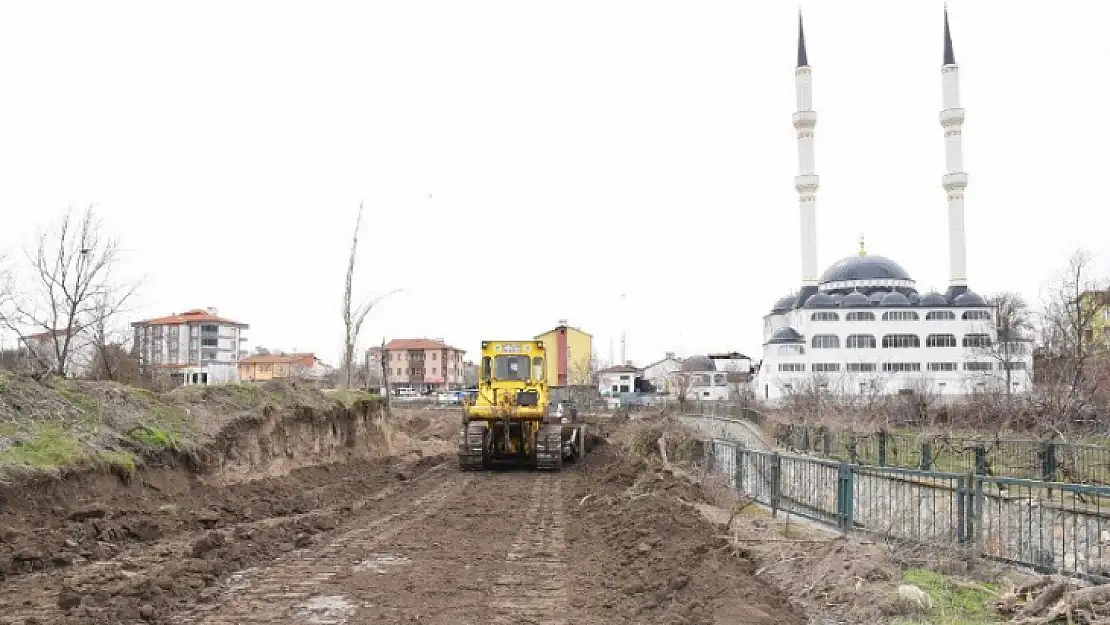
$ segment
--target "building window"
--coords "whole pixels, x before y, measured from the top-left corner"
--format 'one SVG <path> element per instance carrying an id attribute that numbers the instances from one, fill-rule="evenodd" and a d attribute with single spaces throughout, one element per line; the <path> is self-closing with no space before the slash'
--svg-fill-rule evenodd
<path id="1" fill-rule="evenodd" d="M 437 359 L 437 354 L 438 353 L 434 352 L 432 354 L 432 359 L 433 361 Z"/>
<path id="2" fill-rule="evenodd" d="M 989 312 L 985 310 L 970 310 L 963 312 L 962 317 L 963 320 L 988 320 L 992 317 Z"/>
<path id="3" fill-rule="evenodd" d="M 869 311 L 854 311 L 847 313 L 846 320 L 849 321 L 874 321 L 875 319 L 874 313 Z"/>
<path id="4" fill-rule="evenodd" d="M 201 333 L 217 333 L 219 328 L 217 325 L 211 324 L 206 324 L 201 326 Z"/>
<path id="5" fill-rule="evenodd" d="M 876 363 L 863 363 L 857 362 L 855 363 L 846 363 L 846 370 L 853 373 L 876 372 Z"/>
<path id="6" fill-rule="evenodd" d="M 928 370 L 936 372 L 947 371 L 957 371 L 957 363 L 951 362 L 930 362 L 927 366 Z"/>
<path id="7" fill-rule="evenodd" d="M 955 336 L 951 334 L 930 334 L 927 336 L 926 345 L 928 347 L 957 347 L 957 342 Z"/>
<path id="8" fill-rule="evenodd" d="M 929 311 L 926 315 L 926 320 L 930 321 L 935 320 L 956 320 L 955 314 L 951 311 L 943 310 L 941 311 Z"/>
<path id="9" fill-rule="evenodd" d="M 962 340 L 963 347 L 970 347 L 987 348 L 991 346 L 991 340 L 989 334 L 966 334 Z"/>
<path id="10" fill-rule="evenodd" d="M 780 356 L 786 356 L 805 355 L 805 347 L 802 345 L 780 345 L 776 353 Z"/>
<path id="11" fill-rule="evenodd" d="M 913 334 L 889 334 L 883 336 L 882 343 L 882 348 L 916 348 L 920 347 L 920 341 L 918 336 Z"/>
<path id="12" fill-rule="evenodd" d="M 973 362 L 964 362 L 964 370 L 967 371 L 983 372 L 992 370 L 992 363 L 988 362 Z"/>
<path id="13" fill-rule="evenodd" d="M 1026 370 L 1026 363 L 1021 361 L 1017 361 L 1015 362 L 1004 362 L 1003 364 L 1005 369 L 1010 371 L 1021 370 Z"/>
<path id="14" fill-rule="evenodd" d="M 201 338 L 201 346 L 206 347 L 218 347 L 218 339 L 214 338 Z"/>
<path id="15" fill-rule="evenodd" d="M 630 392 L 630 389 L 629 385 L 621 385 L 620 388 L 620 392 L 622 393 L 626 393 Z"/>
<path id="16" fill-rule="evenodd" d="M 921 363 L 917 362 L 888 362 L 883 364 L 883 372 L 915 372 L 921 370 Z"/>
<path id="17" fill-rule="evenodd" d="M 622 381 L 628 381 L 630 380 L 630 376 L 626 375 L 621 375 L 619 379 Z"/>
<path id="18" fill-rule="evenodd" d="M 779 363 L 778 368 L 779 372 L 805 372 L 805 367 L 804 363 Z"/>
<path id="19" fill-rule="evenodd" d="M 839 348 L 839 338 L 837 335 L 825 334 L 821 334 L 813 336 L 811 346 L 816 349 L 819 348 Z"/>
<path id="20" fill-rule="evenodd" d="M 811 367 L 811 371 L 816 372 L 838 372 L 840 368 L 840 363 L 812 363 Z"/>
<path id="21" fill-rule="evenodd" d="M 432 375 L 435 375 L 436 373 L 436 367 L 432 367 L 431 370 Z"/>
<path id="22" fill-rule="evenodd" d="M 846 342 L 846 348 L 852 349 L 867 348 L 876 348 L 876 340 L 873 335 L 861 334 L 852 334 L 847 337 Z"/>
<path id="23" fill-rule="evenodd" d="M 839 315 L 835 312 L 824 311 L 812 313 L 811 317 L 811 321 L 839 321 Z"/>
<path id="24" fill-rule="evenodd" d="M 885 321 L 917 321 L 920 319 L 916 311 L 903 311 L 899 310 L 897 311 L 892 311 L 884 312 L 882 319 Z"/>

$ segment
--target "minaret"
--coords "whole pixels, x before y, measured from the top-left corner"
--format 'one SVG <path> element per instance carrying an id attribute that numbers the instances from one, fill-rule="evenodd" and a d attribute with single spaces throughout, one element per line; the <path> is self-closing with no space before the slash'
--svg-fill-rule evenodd
<path id="1" fill-rule="evenodd" d="M 946 163 L 946 172 L 942 179 L 943 187 L 946 191 L 948 207 L 950 280 L 946 295 L 949 300 L 967 291 L 966 254 L 964 219 L 964 193 L 969 177 L 963 172 L 962 151 L 962 126 L 965 118 L 964 109 L 960 108 L 958 70 L 954 55 L 949 26 L 947 6 L 944 10 L 944 43 L 942 73 L 943 109 L 940 114 L 940 122 L 944 130 Z"/>
<path id="2" fill-rule="evenodd" d="M 802 268 L 802 287 L 794 305 L 799 308 L 812 294 L 816 293 L 818 284 L 815 211 L 816 193 L 818 186 L 818 177 L 815 173 L 815 162 L 813 138 L 817 115 L 812 109 L 812 90 L 811 73 L 806 50 L 802 17 L 799 10 L 798 52 L 795 79 L 797 107 L 792 119 L 797 134 L 798 150 L 798 174 L 795 178 L 795 186 L 799 196 Z"/>

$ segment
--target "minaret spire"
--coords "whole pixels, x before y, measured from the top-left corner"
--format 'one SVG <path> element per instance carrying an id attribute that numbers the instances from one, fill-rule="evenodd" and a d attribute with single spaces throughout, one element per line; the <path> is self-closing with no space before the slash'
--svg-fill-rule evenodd
<path id="1" fill-rule="evenodd" d="M 818 186 L 818 177 L 815 172 L 814 133 L 817 117 L 812 108 L 812 93 L 811 70 L 806 52 L 801 12 L 799 9 L 798 55 L 795 79 L 797 107 L 792 119 L 796 131 L 798 146 L 798 174 L 795 178 L 795 186 L 799 199 L 802 267 L 802 287 L 795 302 L 795 306 L 801 306 L 807 298 L 818 291 L 815 209 L 816 193 Z"/>
<path id="2" fill-rule="evenodd" d="M 940 122 L 944 130 L 945 143 L 946 171 L 942 179 L 942 185 L 946 192 L 948 207 L 950 280 L 946 295 L 949 300 L 967 291 L 966 252 L 964 221 L 964 193 L 969 177 L 963 170 L 962 153 L 962 126 L 965 119 L 964 110 L 960 107 L 958 69 L 953 52 L 947 10 L 945 6 L 944 15 L 944 62 L 942 66 L 942 94 L 943 108 L 940 114 Z"/>

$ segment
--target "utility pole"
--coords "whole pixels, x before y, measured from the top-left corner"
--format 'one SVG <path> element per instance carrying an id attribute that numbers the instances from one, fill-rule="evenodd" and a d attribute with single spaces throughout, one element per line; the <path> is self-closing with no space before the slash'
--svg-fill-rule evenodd
<path id="1" fill-rule="evenodd" d="M 627 362 L 626 357 L 626 336 L 624 323 L 626 318 L 625 301 L 626 294 L 621 292 L 621 304 L 620 308 L 621 322 L 620 349 L 620 365 L 624 366 Z"/>

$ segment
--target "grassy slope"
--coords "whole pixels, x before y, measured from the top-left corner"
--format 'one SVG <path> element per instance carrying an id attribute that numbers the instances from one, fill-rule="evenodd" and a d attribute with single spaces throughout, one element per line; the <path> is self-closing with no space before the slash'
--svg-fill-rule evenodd
<path id="1" fill-rule="evenodd" d="M 896 625 L 996 625 L 1005 622 L 986 604 L 998 589 L 988 584 L 979 584 L 982 589 L 958 585 L 942 574 L 922 569 L 911 569 L 903 572 L 903 582 L 922 588 L 932 599 L 934 605 L 927 615 L 914 618 L 903 618 L 895 621 Z"/>
<path id="2" fill-rule="evenodd" d="M 0 482 L 18 475 L 32 473 L 54 473 L 70 467 L 98 467 L 133 471 L 142 456 L 167 451 L 187 453 L 200 447 L 221 427 L 240 415 L 255 412 L 265 406 L 305 405 L 325 408 L 340 404 L 350 406 L 358 401 L 374 399 L 369 395 L 355 391 L 324 395 L 317 391 L 273 385 L 229 385 L 181 388 L 169 393 L 161 394 L 109 382 L 83 382 L 54 378 L 41 382 L 0 369 Z"/>

